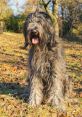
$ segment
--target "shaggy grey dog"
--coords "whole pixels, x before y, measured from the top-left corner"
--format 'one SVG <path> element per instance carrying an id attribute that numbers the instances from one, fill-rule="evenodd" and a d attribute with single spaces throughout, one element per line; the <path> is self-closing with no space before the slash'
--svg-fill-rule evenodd
<path id="1" fill-rule="evenodd" d="M 65 63 L 63 59 L 61 44 L 59 40 L 55 38 L 55 33 L 52 20 L 48 14 L 44 12 L 35 12 L 30 14 L 29 14 L 25 22 L 24 27 L 25 45 L 26 47 L 29 43 L 30 44 L 29 59 L 29 87 L 30 91 L 29 98 L 29 104 L 33 106 L 35 106 L 39 105 L 44 101 L 58 107 L 62 106 L 64 103 L 65 96 L 68 94 L 68 78 L 66 74 Z"/>

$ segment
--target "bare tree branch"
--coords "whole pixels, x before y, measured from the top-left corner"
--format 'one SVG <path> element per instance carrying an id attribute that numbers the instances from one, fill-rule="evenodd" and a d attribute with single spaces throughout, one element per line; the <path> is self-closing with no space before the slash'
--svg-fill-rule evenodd
<path id="1" fill-rule="evenodd" d="M 42 0 L 45 10 L 47 9 L 47 7 L 51 1 L 52 0 L 49 0 L 46 4 L 44 0 Z"/>

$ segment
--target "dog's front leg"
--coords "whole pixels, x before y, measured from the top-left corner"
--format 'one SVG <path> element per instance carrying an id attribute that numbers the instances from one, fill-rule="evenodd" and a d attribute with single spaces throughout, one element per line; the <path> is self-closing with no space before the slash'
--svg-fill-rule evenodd
<path id="1" fill-rule="evenodd" d="M 29 104 L 33 106 L 37 106 L 40 105 L 43 99 L 43 84 L 41 78 L 40 78 L 35 75 L 33 75 L 30 81 L 30 93 L 29 100 Z"/>

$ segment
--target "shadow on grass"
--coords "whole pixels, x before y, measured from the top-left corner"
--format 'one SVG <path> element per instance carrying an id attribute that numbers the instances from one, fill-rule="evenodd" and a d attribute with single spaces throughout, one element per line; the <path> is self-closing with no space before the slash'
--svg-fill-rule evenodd
<path id="1" fill-rule="evenodd" d="M 75 91 L 79 97 L 80 96 L 80 94 L 82 99 L 82 81 L 78 81 L 80 82 L 77 82 L 77 88 L 74 89 L 74 93 Z"/>
<path id="2" fill-rule="evenodd" d="M 77 36 L 76 34 L 72 33 L 73 34 L 68 34 L 64 37 L 66 41 L 67 40 L 71 42 L 75 42 L 81 44 L 82 44 L 82 36 Z"/>
<path id="3" fill-rule="evenodd" d="M 78 94 L 82 93 L 82 88 L 78 88 L 74 90 L 74 91 Z"/>
<path id="4" fill-rule="evenodd" d="M 10 95 L 14 97 L 16 97 L 25 101 L 29 100 L 28 99 L 29 93 L 28 85 L 26 85 L 23 87 L 18 83 L 10 83 L 2 82 L 4 83 L 0 83 L 0 96 L 2 94 L 6 95 Z"/>
<path id="5" fill-rule="evenodd" d="M 1 55 L 2 59 L 0 59 L 0 63 L 3 64 L 15 65 L 25 67 L 26 69 L 27 65 L 27 59 L 23 58 L 22 56 L 18 56 L 18 57 L 13 54 L 12 56 L 12 54 L 8 54 L 3 52 L 0 52 L 0 57 Z"/>

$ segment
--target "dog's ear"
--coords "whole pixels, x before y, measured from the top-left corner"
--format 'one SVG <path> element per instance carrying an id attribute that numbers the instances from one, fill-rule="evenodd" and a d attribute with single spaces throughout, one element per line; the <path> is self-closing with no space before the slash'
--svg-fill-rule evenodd
<path id="1" fill-rule="evenodd" d="M 55 41 L 55 36 L 53 35 L 51 35 L 50 39 L 48 44 L 51 48 L 55 46 L 56 42 Z"/>
<path id="2" fill-rule="evenodd" d="M 29 45 L 28 44 L 26 41 L 24 44 L 24 48 L 25 48 Z"/>
<path id="3" fill-rule="evenodd" d="M 27 47 L 29 43 L 28 42 L 28 37 L 26 32 L 24 32 L 24 42 L 25 40 L 24 44 L 24 48 L 26 48 Z"/>
<path id="4" fill-rule="evenodd" d="M 50 42 L 48 42 L 51 48 L 55 46 L 56 43 L 55 40 L 56 42 L 55 37 L 55 32 L 53 27 L 52 25 L 49 29 L 50 34 L 49 32 L 48 34 L 49 36 L 49 40 L 48 41 Z"/>
<path id="5" fill-rule="evenodd" d="M 55 42 L 54 37 L 52 37 L 48 40 L 47 45 L 49 49 L 50 49 L 54 47 L 55 47 L 56 43 Z"/>

